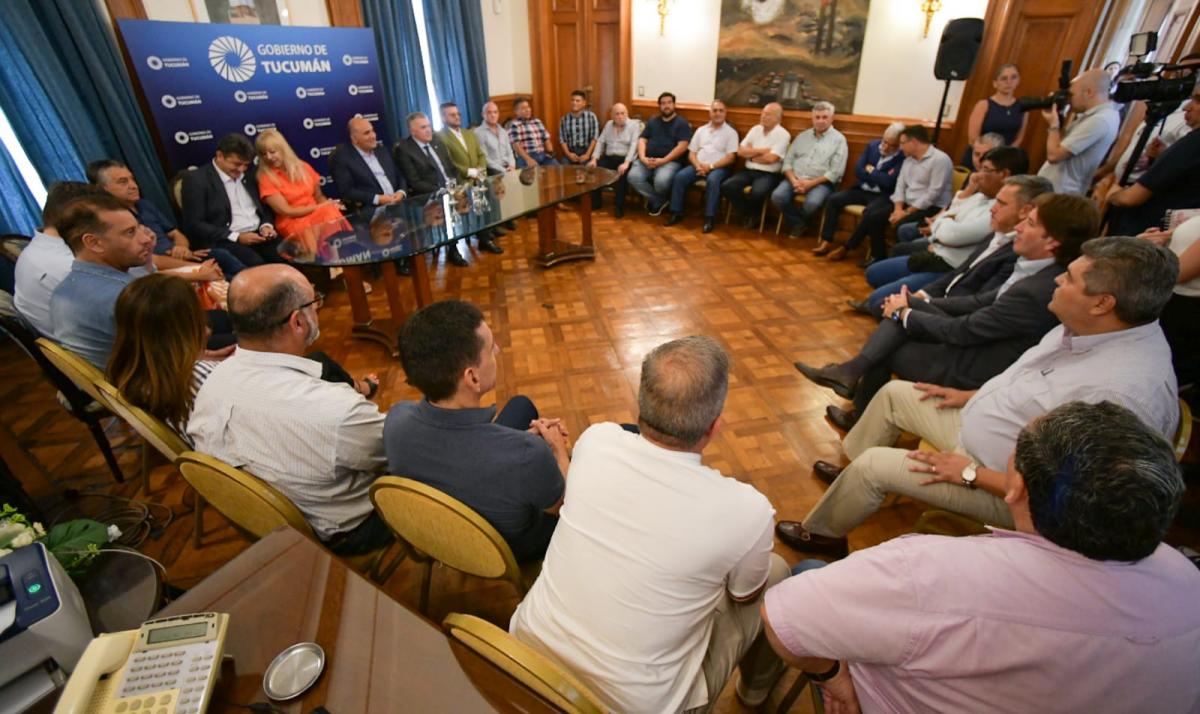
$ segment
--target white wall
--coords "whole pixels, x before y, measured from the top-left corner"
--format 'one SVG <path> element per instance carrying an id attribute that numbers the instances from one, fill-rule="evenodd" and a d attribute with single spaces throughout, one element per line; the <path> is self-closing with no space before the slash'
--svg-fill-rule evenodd
<path id="1" fill-rule="evenodd" d="M 924 17 L 916 0 L 871 0 L 853 113 L 935 120 L 944 84 L 934 79 L 932 71 L 942 27 L 951 19 L 959 17 L 984 17 L 988 0 L 954 0 L 935 16 L 927 39 L 921 37 Z M 680 102 L 708 103 L 714 96 L 721 0 L 674 0 L 666 22 L 665 36 L 660 36 L 656 2 L 632 0 L 633 92 L 635 97 L 653 98 L 663 91 L 675 92 Z M 952 83 L 947 116 L 954 118 L 964 83 Z"/>
<path id="2" fill-rule="evenodd" d="M 529 94 L 532 90 L 532 73 L 527 0 L 481 0 L 489 90 L 491 95 L 518 94 Z"/>
<path id="3" fill-rule="evenodd" d="M 194 22 L 209 22 L 209 17 L 204 0 L 142 0 L 148 19 L 163 21 Z M 327 6 L 324 0 L 277 0 L 281 22 L 285 25 L 308 26 L 330 26 Z"/>

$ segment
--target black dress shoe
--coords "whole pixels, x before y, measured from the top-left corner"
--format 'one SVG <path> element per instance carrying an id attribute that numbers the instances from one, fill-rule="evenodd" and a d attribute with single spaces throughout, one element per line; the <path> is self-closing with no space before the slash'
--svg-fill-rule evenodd
<path id="1" fill-rule="evenodd" d="M 859 412 L 854 409 L 844 409 L 831 405 L 826 408 L 825 414 L 828 421 L 841 431 L 846 432 L 852 429 L 860 416 Z"/>
<path id="2" fill-rule="evenodd" d="M 831 389 L 840 396 L 847 399 L 853 399 L 857 380 L 852 380 L 841 372 L 840 365 L 831 363 L 820 368 L 816 368 L 801 362 L 795 362 L 794 366 L 806 377 L 813 382 Z"/>
<path id="3" fill-rule="evenodd" d="M 683 221 L 683 217 L 682 214 L 672 213 L 665 223 L 666 226 L 673 226 Z"/>
<path id="4" fill-rule="evenodd" d="M 875 258 L 866 258 L 858 263 L 858 267 L 865 269 L 877 261 Z"/>
<path id="5" fill-rule="evenodd" d="M 842 472 L 843 468 L 826 461 L 820 460 L 813 463 L 812 472 L 818 479 L 830 486 Z"/>
<path id="6" fill-rule="evenodd" d="M 872 315 L 868 299 L 864 299 L 862 300 L 853 300 L 847 301 L 847 305 L 854 310 L 863 314 Z"/>
<path id="7" fill-rule="evenodd" d="M 760 216 L 746 215 L 742 223 L 743 227 L 749 229 L 757 229 L 760 223 Z"/>
<path id="8" fill-rule="evenodd" d="M 781 521 L 776 524 L 775 532 L 783 543 L 797 550 L 822 555 L 838 559 L 848 556 L 848 543 L 845 537 L 836 538 L 810 533 L 801 526 L 800 522 L 792 521 Z"/>
<path id="9" fill-rule="evenodd" d="M 706 218 L 702 228 L 702 233 L 706 234 L 711 233 L 714 229 L 714 219 L 710 218 Z"/>
<path id="10" fill-rule="evenodd" d="M 465 267 L 469 265 L 468 261 L 461 253 L 456 246 L 452 245 L 446 248 L 447 254 L 447 261 L 456 266 L 461 267 Z"/>
<path id="11" fill-rule="evenodd" d="M 624 217 L 624 211 L 623 206 L 618 205 L 614 209 L 614 216 L 619 219 Z"/>
<path id="12" fill-rule="evenodd" d="M 478 240 L 478 246 L 480 250 L 495 254 L 502 254 L 505 250 L 493 241 L 495 239 L 488 238 Z"/>
<path id="13" fill-rule="evenodd" d="M 394 262 L 396 271 L 399 275 L 406 276 L 411 276 L 411 258 L 404 258 Z"/>

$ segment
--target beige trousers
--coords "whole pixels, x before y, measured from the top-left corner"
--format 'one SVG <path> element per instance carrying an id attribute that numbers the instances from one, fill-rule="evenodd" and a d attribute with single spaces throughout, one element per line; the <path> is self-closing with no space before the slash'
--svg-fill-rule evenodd
<path id="1" fill-rule="evenodd" d="M 801 523 L 805 529 L 816 534 L 834 537 L 844 536 L 875 512 L 889 493 L 900 494 L 989 524 L 1012 528 L 1011 514 L 1003 500 L 981 489 L 968 489 L 958 484 L 942 483 L 923 486 L 919 483 L 927 475 L 910 471 L 910 467 L 921 463 L 907 458 L 907 450 L 890 447 L 904 430 L 926 439 L 940 450 L 963 452 L 959 443 L 961 419 L 959 409 L 937 409 L 935 400 L 920 401 L 922 393 L 915 389 L 912 382 L 892 381 L 877 393 L 843 443 L 844 451 L 852 460 Z"/>
<path id="2" fill-rule="evenodd" d="M 773 650 L 763 634 L 760 613 L 761 597 L 741 604 L 725 597 L 717 608 L 712 632 L 700 675 L 704 677 L 710 698 L 706 705 L 687 710 L 688 714 L 711 712 L 735 666 L 739 666 L 742 682 L 740 689 L 749 701 L 764 699 L 787 667 Z M 790 568 L 779 554 L 772 553 L 770 570 L 765 590 L 782 581 L 790 575 Z"/>

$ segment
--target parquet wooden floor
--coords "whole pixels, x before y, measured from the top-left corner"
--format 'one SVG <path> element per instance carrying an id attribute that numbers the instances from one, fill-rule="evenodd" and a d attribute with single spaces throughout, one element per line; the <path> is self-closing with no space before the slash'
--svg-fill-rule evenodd
<path id="1" fill-rule="evenodd" d="M 791 366 L 797 359 L 818 365 L 851 357 L 874 325 L 871 320 L 850 311 L 844 301 L 865 295 L 866 283 L 853 260 L 835 264 L 810 256 L 813 239 L 791 240 L 724 225 L 703 236 L 694 217 L 671 229 L 631 208 L 625 219 L 616 221 L 607 210 L 593 216 L 597 259 L 540 270 L 529 259 L 536 251 L 536 222 L 518 221 L 518 230 L 501 239 L 504 255 L 472 253 L 470 269 L 433 265 L 434 298 L 461 297 L 482 307 L 502 349 L 496 399 L 502 401 L 519 392 L 532 398 L 544 415 L 563 417 L 574 437 L 598 421 L 634 421 L 641 358 L 650 348 L 670 339 L 702 332 L 718 339 L 732 355 L 732 377 L 721 433 L 703 456 L 706 464 L 753 484 L 772 501 L 780 518 L 800 518 L 824 491 L 809 469 L 814 459 L 841 460 L 839 435 L 822 417 L 826 405 L 842 403 L 833 393 L 807 382 Z M 116 488 L 86 430 L 57 407 L 51 390 L 12 344 L 0 346 L 6 376 L 0 389 L 0 451 L 41 505 L 54 505 L 66 489 L 120 493 L 173 507 L 177 519 L 142 548 L 165 564 L 170 583 L 186 589 L 248 545 L 216 512 L 208 512 L 204 548 L 193 549 L 182 478 L 165 467 L 157 469 L 149 498 L 137 493 L 135 478 Z M 376 400 L 384 410 L 395 400 L 417 398 L 399 366 L 376 344 L 349 338 L 350 316 L 345 292 L 333 292 L 320 314 L 321 336 L 316 344 L 356 374 L 378 371 L 382 385 Z M 433 619 L 452 611 L 472 612 L 504 625 L 518 598 L 511 588 L 439 570 L 435 578 Z M 909 530 L 922 509 L 917 503 L 903 501 L 884 509 L 850 535 L 851 548 L 864 548 Z M 136 474 L 139 442 L 122 423 L 108 426 L 127 474 Z M 416 605 L 418 571 L 407 562 L 385 587 L 396 599 Z M 580 224 L 573 212 L 559 212 L 561 237 L 576 239 Z M 369 298 L 376 317 L 387 313 L 381 285 Z M 743 711 L 727 688 L 720 700 L 718 711 Z M 778 543 L 776 550 L 793 563 L 803 556 Z"/>

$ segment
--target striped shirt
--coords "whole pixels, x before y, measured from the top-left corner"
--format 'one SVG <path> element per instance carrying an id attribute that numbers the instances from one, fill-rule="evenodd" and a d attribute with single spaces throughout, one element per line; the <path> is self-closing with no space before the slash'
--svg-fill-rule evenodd
<path id="1" fill-rule="evenodd" d="M 567 113 L 560 121 L 559 133 L 560 139 L 572 153 L 581 154 L 587 150 L 592 141 L 596 139 L 599 133 L 599 123 L 595 113 L 585 109 L 577 115 L 573 113 Z"/>
<path id="2" fill-rule="evenodd" d="M 541 120 L 536 118 L 527 119 L 513 118 L 508 127 L 509 136 L 512 142 L 519 145 L 528 153 L 545 153 L 545 143 L 551 138 L 549 134 Z"/>
<path id="3" fill-rule="evenodd" d="M 321 381 L 322 364 L 300 356 L 238 348 L 233 355 L 215 367 L 198 392 L 187 428 L 197 450 L 244 469 L 278 489 L 296 505 L 322 540 L 355 528 L 373 512 L 368 492 L 370 484 L 387 468 L 382 436 L 385 417 L 375 405 L 346 384 Z"/>

